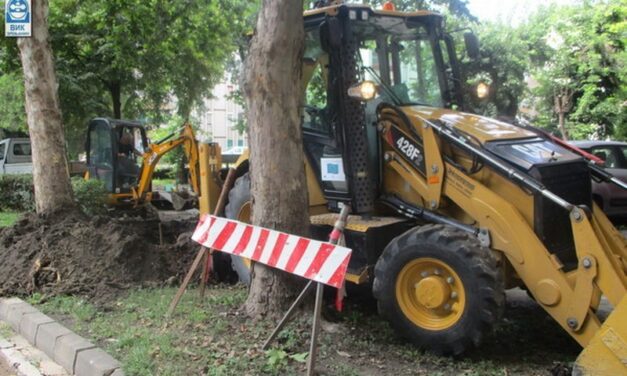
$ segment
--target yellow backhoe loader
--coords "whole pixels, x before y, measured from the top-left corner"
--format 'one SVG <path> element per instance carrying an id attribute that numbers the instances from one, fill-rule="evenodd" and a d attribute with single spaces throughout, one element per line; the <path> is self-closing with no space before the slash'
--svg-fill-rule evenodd
<path id="1" fill-rule="evenodd" d="M 302 126 L 313 237 L 325 239 L 343 202 L 353 209 L 345 232 L 347 244 L 353 251 L 346 280 L 359 285 L 371 281 L 380 312 L 398 332 L 418 345 L 440 354 L 459 354 L 478 345 L 500 317 L 504 307 L 504 290 L 523 286 L 549 315 L 584 348 L 576 363 L 573 373 L 587 375 L 627 375 L 627 244 L 591 198 L 591 178 L 623 184 L 577 152 L 530 128 L 466 113 L 461 70 L 452 37 L 445 31 L 443 16 L 428 11 L 398 12 L 387 6 L 384 11 L 356 4 L 336 4 L 304 12 L 306 43 L 303 61 Z M 196 142 L 190 137 L 153 145 L 145 151 L 140 184 L 126 184 L 116 160 L 122 135 L 118 126 L 99 118 L 90 129 L 90 174 L 106 181 L 114 199 L 138 202 L 148 198 L 149 175 L 163 150 L 180 141 L 193 155 Z M 197 144 L 199 174 L 191 174 L 199 180 L 201 214 L 214 211 L 223 174 L 219 147 L 214 144 Z M 245 153 L 235 164 L 238 178 L 230 192 L 224 215 L 243 221 L 251 220 L 249 161 Z M 249 280 L 247 261 L 236 257 L 231 261 L 241 280 Z M 604 322 L 596 313 L 603 296 L 615 309 Z M 476 39 L 472 34 L 464 35 L 470 59 L 478 54 Z"/>
<path id="2" fill-rule="evenodd" d="M 584 348 L 575 365 L 574 374 L 609 375 L 627 374 L 627 247 L 624 239 L 591 198 L 591 178 L 621 183 L 578 153 L 529 128 L 465 113 L 461 70 L 452 37 L 445 32 L 443 16 L 428 11 L 398 12 L 388 7 L 379 11 L 363 5 L 337 4 L 305 12 L 306 43 L 303 64 L 302 126 L 313 234 L 323 239 L 331 228 L 341 202 L 351 204 L 353 214 L 347 224 L 346 239 L 353 252 L 347 280 L 356 283 L 372 282 L 380 313 L 402 334 L 420 346 L 442 354 L 459 354 L 477 345 L 499 319 L 504 306 L 504 289 L 523 286 L 556 322 Z M 226 215 L 246 222 L 250 217 L 250 187 L 247 156 L 237 162 L 239 177 L 229 195 Z M 602 296 L 615 308 L 604 322 L 596 315 Z M 245 260 L 235 258 L 232 263 L 244 282 L 249 278 Z M 478 53 L 476 38 L 469 34 L 465 36 L 467 53 L 471 59 Z M 211 207 L 216 195 L 207 194 L 205 207 Z M 212 164 L 202 162 L 201 171 Z"/>
<path id="3" fill-rule="evenodd" d="M 86 143 L 87 170 L 85 178 L 102 180 L 109 194 L 107 202 L 114 206 L 137 206 L 151 201 L 154 195 L 151 190 L 152 178 L 156 167 L 161 157 L 177 147 L 182 145 L 189 164 L 189 182 L 194 192 L 199 194 L 198 159 L 198 146 L 191 124 L 186 123 L 181 128 L 155 143 L 148 143 L 144 126 L 140 123 L 106 118 L 95 118 L 89 122 Z M 176 201 L 185 199 L 174 196 Z M 181 206 L 179 202 L 172 202 L 176 206 Z"/>

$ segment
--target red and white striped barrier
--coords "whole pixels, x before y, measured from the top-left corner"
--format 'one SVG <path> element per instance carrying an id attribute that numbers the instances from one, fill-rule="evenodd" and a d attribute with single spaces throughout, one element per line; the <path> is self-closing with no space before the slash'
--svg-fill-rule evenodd
<path id="1" fill-rule="evenodd" d="M 192 237 L 193 240 L 206 247 L 253 260 L 284 271 L 340 289 L 343 284 L 348 264 L 352 251 L 347 248 L 328 243 L 296 236 L 216 216 L 204 216 L 200 221 Z"/>

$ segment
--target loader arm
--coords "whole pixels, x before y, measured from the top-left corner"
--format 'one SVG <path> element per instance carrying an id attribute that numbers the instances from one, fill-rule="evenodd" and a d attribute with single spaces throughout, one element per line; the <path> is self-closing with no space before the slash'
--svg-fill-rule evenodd
<path id="1" fill-rule="evenodd" d="M 533 179 L 517 173 L 514 169 L 493 173 L 490 179 L 514 182 L 524 191 L 531 191 L 550 199 L 569 213 L 570 225 L 574 241 L 577 263 L 575 269 L 567 270 L 558 257 L 545 246 L 519 208 L 452 161 L 442 149 L 444 144 L 454 144 L 452 136 L 446 134 L 447 129 L 425 119 L 415 128 L 422 131 L 418 134 L 400 112 L 384 109 L 379 119 L 379 130 L 383 139 L 393 146 L 395 137 L 390 136 L 395 132 L 423 147 L 425 164 L 422 169 L 411 162 L 399 151 L 393 148 L 384 154 L 385 164 L 393 170 L 417 193 L 423 198 L 423 204 L 433 210 L 447 210 L 447 202 L 451 202 L 466 214 L 465 222 L 489 232 L 490 248 L 501 252 L 537 301 L 582 347 L 594 346 L 594 350 L 583 351 L 589 358 L 603 352 L 606 359 L 615 359 L 612 369 L 618 372 L 627 370 L 626 365 L 627 332 L 625 326 L 612 324 L 624 322 L 624 314 L 627 304 L 627 248 L 624 238 L 611 224 L 599 207 L 593 204 L 592 210 L 573 205 L 554 194 Z M 604 325 L 596 312 L 602 294 L 616 308 Z M 593 360 L 584 365 L 582 374 L 597 374 L 591 367 Z M 462 142 L 455 146 L 461 149 L 473 147 Z"/>
<path id="2" fill-rule="evenodd" d="M 157 142 L 148 145 L 147 150 L 143 155 L 143 160 L 140 174 L 139 183 L 133 190 L 133 200 L 136 202 L 141 202 L 145 200 L 147 196 L 155 169 L 160 159 L 166 154 L 177 147 L 182 145 L 189 164 L 189 179 L 191 187 L 196 194 L 200 195 L 199 178 L 199 157 L 198 144 L 195 138 L 194 132 L 190 123 L 186 123 L 180 128 L 180 132 L 176 136 L 176 132 Z"/>

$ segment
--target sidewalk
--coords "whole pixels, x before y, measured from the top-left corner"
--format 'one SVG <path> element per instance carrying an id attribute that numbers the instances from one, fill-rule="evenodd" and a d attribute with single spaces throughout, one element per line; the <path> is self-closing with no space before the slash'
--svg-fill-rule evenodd
<path id="1" fill-rule="evenodd" d="M 68 376 L 68 373 L 59 365 L 53 361 L 45 354 L 31 345 L 25 338 L 17 334 L 5 322 L 0 322 L 0 376 Z"/>
<path id="2" fill-rule="evenodd" d="M 16 374 L 11 370 L 2 357 L 0 357 L 0 376 L 15 376 Z"/>

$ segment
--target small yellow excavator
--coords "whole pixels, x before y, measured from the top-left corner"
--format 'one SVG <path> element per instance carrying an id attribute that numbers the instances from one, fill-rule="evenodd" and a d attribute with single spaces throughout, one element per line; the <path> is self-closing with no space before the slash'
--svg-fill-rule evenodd
<path id="1" fill-rule="evenodd" d="M 627 375 L 627 243 L 591 198 L 591 178 L 626 186 L 577 152 L 530 128 L 467 113 L 461 64 L 451 35 L 446 32 L 442 15 L 427 11 L 397 12 L 389 4 L 381 10 L 358 4 L 334 4 L 305 12 L 305 49 L 303 61 L 302 126 L 312 234 L 322 239 L 330 231 L 341 203 L 350 204 L 353 213 L 345 231 L 347 245 L 354 250 L 346 280 L 359 284 L 371 281 L 380 312 L 400 334 L 420 346 L 441 354 L 459 354 L 478 345 L 500 317 L 504 307 L 504 290 L 523 286 L 546 312 L 584 348 L 573 369 L 576 375 Z M 249 161 L 244 154 L 236 164 L 238 178 L 230 192 L 225 216 L 243 221 L 251 220 Z M 211 177 L 219 169 L 211 145 L 199 145 L 203 213 L 214 207 L 217 196 Z M 247 261 L 234 257 L 231 263 L 244 282 L 249 280 Z M 477 38 L 468 33 L 464 38 L 469 59 L 478 57 Z M 606 320 L 597 314 L 602 296 L 615 308 Z"/>
<path id="2" fill-rule="evenodd" d="M 181 128 L 155 143 L 149 143 L 144 126 L 140 123 L 106 118 L 95 118 L 89 122 L 86 144 L 87 167 L 86 178 L 102 180 L 109 194 L 108 203 L 114 206 L 135 206 L 152 201 L 154 195 L 151 189 L 152 178 L 155 168 L 161 157 L 175 148 L 182 145 L 189 163 L 189 182 L 194 192 L 199 194 L 198 159 L 198 147 L 191 124 L 185 123 Z"/>

